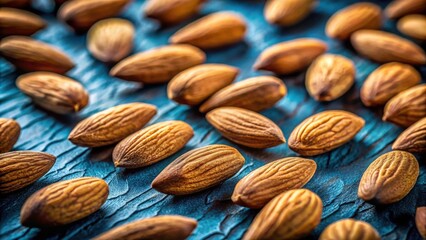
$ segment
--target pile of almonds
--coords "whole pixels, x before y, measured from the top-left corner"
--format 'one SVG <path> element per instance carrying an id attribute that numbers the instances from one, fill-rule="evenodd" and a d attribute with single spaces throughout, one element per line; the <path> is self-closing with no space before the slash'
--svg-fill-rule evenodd
<path id="1" fill-rule="evenodd" d="M 132 0 L 55 0 L 59 7 L 57 18 L 81 34 L 87 31 L 87 49 L 97 60 L 114 65 L 108 74 L 123 80 L 149 84 L 167 84 L 167 95 L 171 101 L 197 108 L 211 125 L 225 138 L 238 145 L 250 148 L 265 149 L 286 143 L 286 138 L 278 125 L 258 112 L 270 108 L 287 95 L 288 89 L 281 79 L 273 76 L 257 76 L 234 83 L 240 69 L 224 64 L 206 64 L 206 50 L 222 48 L 243 41 L 248 28 L 246 21 L 240 14 L 225 11 L 212 13 L 189 24 L 170 36 L 168 45 L 131 55 L 136 32 L 132 22 L 116 17 Z M 349 42 L 359 55 L 382 64 L 368 76 L 360 90 L 360 100 L 367 107 L 383 107 L 383 120 L 406 128 L 394 142 L 391 151 L 380 156 L 366 169 L 359 182 L 358 197 L 373 204 L 390 204 L 400 201 L 413 189 L 419 175 L 419 163 L 414 154 L 426 154 L 426 84 L 421 84 L 421 76 L 414 66 L 426 65 L 426 55 L 422 48 L 408 39 L 380 30 L 387 18 L 398 19 L 397 27 L 402 34 L 422 41 L 426 40 L 426 4 L 425 0 L 394 0 L 383 10 L 374 3 L 357 3 L 338 11 L 330 18 L 325 27 L 326 36 L 342 42 Z M 293 130 L 287 141 L 289 148 L 302 157 L 287 157 L 273 161 L 251 172 L 237 183 L 231 198 L 233 203 L 260 211 L 242 239 L 299 239 L 307 236 L 320 224 L 323 207 L 322 199 L 312 191 L 302 187 L 314 177 L 318 165 L 314 160 L 303 158 L 327 153 L 352 140 L 365 124 L 363 118 L 344 110 L 326 110 L 308 117 Z M 78 81 L 64 75 L 78 64 L 59 48 L 29 37 L 47 26 L 47 22 L 35 14 L 18 8 L 26 8 L 31 5 L 31 0 L 0 0 L 0 54 L 23 73 L 16 81 L 16 86 L 36 104 L 49 111 L 59 114 L 72 114 L 80 111 L 89 104 L 89 93 Z M 181 150 L 195 134 L 192 127 L 183 121 L 173 120 L 153 123 L 145 127 L 157 113 L 157 106 L 145 103 L 127 103 L 101 111 L 79 122 L 69 134 L 69 141 L 78 146 L 93 148 L 115 144 L 112 156 L 116 168 L 140 168 L 157 163 Z M 316 38 L 300 38 L 278 43 L 263 50 L 253 65 L 254 70 L 268 71 L 280 76 L 306 71 L 306 90 L 314 100 L 324 102 L 334 101 L 344 95 L 355 84 L 356 68 L 352 60 L 345 56 L 329 53 L 327 43 Z M 110 188 L 104 180 L 94 177 L 84 177 L 51 184 L 32 194 L 21 208 L 21 222 L 23 226 L 41 228 L 62 226 L 84 218 L 98 210 L 107 200 Z M 152 181 L 152 188 L 168 195 L 187 195 L 216 186 L 238 173 L 245 163 L 244 157 L 236 148 L 226 145 L 214 144 L 191 150 L 176 158 Z M 16 120 L 0 118 L 0 194 L 7 194 L 32 184 L 48 172 L 55 163 L 56 157 L 48 153 L 28 151 L 11 151 L 19 137 L 21 129 Z M 186 239 L 197 226 L 197 220 L 181 216 L 164 215 L 140 220 L 120 226 L 98 236 L 93 239 Z M 154 19 L 164 26 L 174 25 L 197 14 L 207 0 L 148 0 L 143 9 L 145 17 Z M 267 0 L 264 9 L 265 20 L 271 24 L 283 26 L 296 25 L 314 11 L 317 2 L 311 0 Z M 380 239 L 379 233 L 368 223 L 353 219 L 343 219 L 329 225 L 321 234 L 320 239 Z M 426 239 L 426 207 L 417 207 L 415 220 L 419 233 Z"/>

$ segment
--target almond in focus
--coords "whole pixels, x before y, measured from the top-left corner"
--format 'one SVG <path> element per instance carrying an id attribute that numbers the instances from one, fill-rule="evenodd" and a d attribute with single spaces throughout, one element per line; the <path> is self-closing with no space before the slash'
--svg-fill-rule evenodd
<path id="1" fill-rule="evenodd" d="M 18 140 L 19 136 L 20 136 L 21 128 L 18 122 L 12 119 L 6 118 L 0 118 L 0 144 L 1 142 L 0 149 L 0 154 L 3 153 L 10 151 Z"/>
<path id="2" fill-rule="evenodd" d="M 392 150 L 400 150 L 409 152 L 414 153 L 426 153 L 426 116 L 412 125 L 401 133 L 395 141 L 392 146 Z"/>

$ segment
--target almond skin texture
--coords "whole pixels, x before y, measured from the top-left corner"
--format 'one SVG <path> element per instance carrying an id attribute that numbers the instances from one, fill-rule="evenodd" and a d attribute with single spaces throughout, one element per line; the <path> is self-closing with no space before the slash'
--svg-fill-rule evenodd
<path id="1" fill-rule="evenodd" d="M 242 108 L 258 112 L 271 107 L 286 95 L 287 89 L 284 83 L 280 79 L 270 76 L 260 76 L 247 79 L 243 81 L 232 84 L 224 88 L 216 93 L 200 106 L 199 110 L 204 113 L 219 107 L 230 106 Z"/>
<path id="2" fill-rule="evenodd" d="M 284 26 L 291 26 L 296 24 L 307 17 L 315 6 L 315 0 L 268 0 L 265 6 L 264 13 L 266 19 L 269 23 Z"/>
<path id="3" fill-rule="evenodd" d="M 102 20 L 93 25 L 90 29 L 88 33 L 87 40 L 87 46 L 92 55 L 99 60 L 108 63 L 117 62 L 130 54 L 131 50 L 132 52 L 134 35 L 135 30 L 132 23 L 127 20 L 115 18 L 110 19 Z"/>
<path id="4" fill-rule="evenodd" d="M 267 204 L 272 199 L 278 195 L 286 191 L 301 188 L 313 177 L 317 167 L 315 161 L 308 159 L 297 157 L 288 157 L 271 162 L 253 171 L 239 181 L 234 190 L 232 197 L 232 201 L 236 204 L 246 207 L 253 208 L 261 208 Z"/>
<path id="5" fill-rule="evenodd" d="M 78 112 L 88 104 L 89 100 L 88 94 L 84 88 L 79 82 L 64 76 L 55 73 L 45 72 L 35 72 L 22 75 L 17 79 L 16 84 L 20 90 L 31 98 L 38 105 L 50 111 L 60 114 L 65 114 Z"/>
<path id="6" fill-rule="evenodd" d="M 6 118 L 0 118 L 0 153 L 4 153 L 10 151 L 18 140 L 21 130 L 20 125 L 15 120 Z"/>
<path id="7" fill-rule="evenodd" d="M 397 24 L 397 27 L 400 32 L 408 36 L 412 37 L 416 39 L 425 41 L 426 39 L 426 16 L 418 14 L 414 14 L 412 15 L 408 15 L 400 19 Z"/>
<path id="8" fill-rule="evenodd" d="M 49 228 L 66 225 L 86 217 L 100 209 L 108 197 L 109 192 L 109 188 L 106 182 L 102 179 L 91 177 L 84 177 L 55 183 L 41 189 L 29 197 L 24 204 L 21 210 L 21 224 L 26 227 Z"/>
<path id="9" fill-rule="evenodd" d="M 50 154 L 41 152 L 25 151 L 14 151 L 0 154 L 0 194 L 3 194 L 15 191 L 23 188 L 33 183 L 47 173 L 55 163 L 56 157 Z"/>
<path id="10" fill-rule="evenodd" d="M 178 23 L 194 15 L 198 12 L 202 5 L 205 0 L 149 0 L 146 4 L 144 10 L 144 15 L 149 18 L 152 18 L 157 20 L 164 25 L 173 25 Z"/>
<path id="11" fill-rule="evenodd" d="M 296 73 L 306 69 L 315 59 L 317 57 L 327 51 L 328 48 L 326 44 L 320 40 L 309 38 L 299 38 L 301 39 L 292 40 L 276 44 L 264 50 L 257 59 L 253 67 L 256 70 L 264 70 L 273 72 L 277 74 L 284 75 Z"/>
<path id="12" fill-rule="evenodd" d="M 141 103 L 130 103 L 113 107 L 95 114 L 77 124 L 70 134 L 68 138 L 71 142 L 77 145 L 87 147 L 97 147 L 109 145 L 118 142 L 126 137 L 139 130 L 152 119 L 152 118 L 157 112 L 157 108 L 153 105 Z"/>
<path id="13" fill-rule="evenodd" d="M 417 207 L 416 212 L 415 219 L 416 227 L 420 234 L 423 239 L 426 239 L 426 206 L 421 206 L 423 207 Z"/>
<path id="14" fill-rule="evenodd" d="M 148 84 L 156 84 L 165 83 L 171 80 L 176 75 L 182 71 L 189 68 L 203 63 L 206 57 L 204 53 L 198 48 L 188 45 L 174 45 L 170 46 L 167 46 L 156 48 L 140 53 L 131 56 L 124 59 L 112 68 L 109 75 L 129 81 L 133 81 Z"/>
<path id="15" fill-rule="evenodd" d="M 375 30 L 360 30 L 351 35 L 351 41 L 352 45 L 358 53 L 370 59 L 380 63 L 394 62 L 400 62 L 415 65 L 419 65 L 426 64 L 426 56 L 424 50 L 414 43 L 413 42 L 393 34 L 387 32 Z"/>
<path id="16" fill-rule="evenodd" d="M 131 168 L 137 168 L 151 165 L 168 157 L 175 153 L 184 147 L 189 140 L 193 137 L 194 133 L 190 125 L 181 121 L 166 121 L 164 122 L 156 123 L 137 132 L 124 139 L 114 148 L 113 155 L 113 160 L 116 167 Z"/>
<path id="17" fill-rule="evenodd" d="M 284 240 L 299 239 L 310 234 L 320 222 L 323 205 L 321 199 L 314 193 L 306 189 L 297 189 L 282 193 L 270 201 L 259 213 L 255 218 L 243 238 L 243 240 L 270 240 L 279 239 Z"/>
<path id="18" fill-rule="evenodd" d="M 409 14 L 418 13 L 424 13 L 425 10 L 426 12 L 426 1 L 424 0 L 394 0 L 386 7 L 385 12 L 388 18 L 394 19 L 402 17 Z"/>
<path id="19" fill-rule="evenodd" d="M 360 95 L 361 99 L 365 106 L 378 106 L 383 105 L 390 99 L 394 96 L 403 91 L 420 83 L 421 79 L 419 72 L 410 65 L 394 62 L 388 63 L 381 66 L 372 72 L 368 77 L 364 83 L 361 89 Z"/>
<path id="20" fill-rule="evenodd" d="M 354 83 L 355 71 L 354 63 L 349 59 L 340 55 L 328 54 L 324 54 L 316 59 L 309 68 L 306 75 L 306 89 L 313 98 L 318 101 L 331 101 L 340 97 L 348 91 Z"/>
<path id="21" fill-rule="evenodd" d="M 202 49 L 209 49 L 222 47 L 242 41 L 246 32 L 246 24 L 244 18 L 237 14 L 229 12 L 217 12 L 204 17 L 184 27 L 170 37 L 169 42 L 173 44 L 185 43 L 193 45 Z"/>
<path id="22" fill-rule="evenodd" d="M 240 69 L 224 64 L 203 64 L 201 65 L 192 67 L 183 71 L 174 77 L 170 82 L 167 89 L 168 97 L 178 103 L 194 106 L 199 104 L 216 92 L 232 83 L 238 74 Z"/>
<path id="23" fill-rule="evenodd" d="M 154 239 L 171 240 L 184 239 L 188 238 L 197 226 L 197 221 L 194 219 L 176 215 L 162 215 L 135 221 L 112 229 L 92 239 L 93 240 L 103 240 L 120 239 L 124 240 L 139 239 L 156 240 Z"/>
<path id="24" fill-rule="evenodd" d="M 379 6 L 375 4 L 366 2 L 361 2 L 349 6 L 337 12 L 328 20 L 325 31 L 328 37 L 335 38 L 341 40 L 347 40 L 351 34 L 358 30 L 363 29 L 379 29 L 382 25 L 381 14 L 381 10 Z"/>
<path id="25" fill-rule="evenodd" d="M 400 150 L 415 153 L 426 153 L 426 116 L 417 122 L 413 124 L 399 135 L 399 136 L 395 141 L 392 146 L 392 150 Z"/>
<path id="26" fill-rule="evenodd" d="M 27 7 L 31 5 L 32 0 L 0 0 L 0 7 L 4 7 L 19 8 L 23 8 Z"/>
<path id="27" fill-rule="evenodd" d="M 236 174 L 244 164 L 245 160 L 243 156 L 234 148 L 224 145 L 210 145 L 196 149 L 195 149 L 184 154 L 175 160 L 162 171 L 152 182 L 152 187 L 158 191 L 166 194 L 177 195 L 186 195 L 201 191 L 219 184 Z"/>
<path id="28" fill-rule="evenodd" d="M 314 115 L 306 119 L 295 128 L 288 139 L 288 146 L 294 151 L 304 156 L 313 156 L 325 153 L 334 149 L 348 142 L 363 128 L 365 121 L 358 116 L 352 113 L 340 110 L 328 110 Z"/>
<path id="29" fill-rule="evenodd" d="M 260 114 L 249 110 L 233 107 L 220 107 L 222 108 L 217 108 L 211 111 L 206 115 L 207 121 L 211 124 L 226 138 L 241 145 L 253 148 L 267 148 L 276 146 L 285 143 L 285 138 L 280 128 L 274 122 Z"/>
<path id="30" fill-rule="evenodd" d="M 426 84 L 421 84 L 408 89 L 403 91 L 389 100 L 385 106 L 384 110 L 383 121 L 388 121 L 403 127 L 408 127 L 410 126 L 422 118 L 426 116 Z"/>
<path id="31" fill-rule="evenodd" d="M 46 22 L 39 16 L 27 11 L 17 9 L 9 8 L 0 8 L 0 36 L 5 37 L 3 36 L 18 35 L 25 35 L 29 36 L 46 27 Z"/>
<path id="32" fill-rule="evenodd" d="M 411 190 L 415 184 L 419 174 L 419 165 L 415 156 L 410 153 L 402 151 L 392 151 L 382 155 L 372 162 L 363 175 L 360 182 L 358 190 L 358 197 L 366 201 L 382 204 L 388 204 L 396 202 L 404 198 Z"/>
<path id="33" fill-rule="evenodd" d="M 19 36 L 10 36 L 3 39 L 0 44 L 0 55 L 10 62 L 18 68 L 24 71 L 48 71 L 63 74 L 73 68 L 74 64 L 70 58 L 65 53 L 53 46 L 27 37 Z"/>
<path id="34" fill-rule="evenodd" d="M 342 240 L 379 240 L 381 239 L 376 229 L 366 222 L 352 219 L 344 219 L 333 223 L 326 227 L 320 236 L 319 240 L 337 240 L 335 239 Z"/>

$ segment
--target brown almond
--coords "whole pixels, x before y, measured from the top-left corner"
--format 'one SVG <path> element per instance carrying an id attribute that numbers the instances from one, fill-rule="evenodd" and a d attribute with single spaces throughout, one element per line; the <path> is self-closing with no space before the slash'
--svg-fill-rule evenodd
<path id="1" fill-rule="evenodd" d="M 274 122 L 260 114 L 249 110 L 233 107 L 220 107 L 209 112 L 206 116 L 207 121 L 211 124 L 226 138 L 241 145 L 254 148 L 267 148 L 276 146 L 285 143 L 285 138 L 280 128 Z"/>
<path id="2" fill-rule="evenodd" d="M 92 239 L 93 240 L 129 239 L 150 239 L 175 240 L 188 238 L 197 226 L 197 221 L 194 219 L 176 215 L 162 215 L 135 221 L 112 229 Z"/>
<path id="3" fill-rule="evenodd" d="M 351 5 L 337 12 L 328 20 L 325 31 L 328 37 L 335 38 L 342 40 L 345 40 L 349 38 L 351 34 L 358 30 L 363 29 L 378 29 L 382 26 L 382 22 L 381 9 L 378 5 L 372 3 L 366 2 L 359 2 Z"/>
<path id="4" fill-rule="evenodd" d="M 47 186 L 36 192 L 29 197 L 24 204 L 21 210 L 21 224 L 26 227 L 49 228 L 66 225 L 86 217 L 100 209 L 108 197 L 109 191 L 108 183 L 101 179 L 92 177 L 84 177 L 65 181 L 61 181 Z"/>
<path id="5" fill-rule="evenodd" d="M 193 137 L 194 133 L 190 125 L 181 121 L 166 121 L 164 122 L 156 123 L 137 132 L 124 139 L 114 148 L 113 155 L 113 160 L 116 167 L 131 168 L 137 168 L 151 165 L 168 157 L 175 153 L 184 147 L 189 140 Z"/>
<path id="6" fill-rule="evenodd" d="M 0 118 L 0 153 L 4 153 L 10 151 L 18 140 L 21 130 L 20 125 L 15 120 L 6 118 Z"/>
<path id="7" fill-rule="evenodd" d="M 126 137 L 139 130 L 152 119 L 152 118 L 157 112 L 157 108 L 153 105 L 141 103 L 130 103 L 116 106 L 97 113 L 87 118 L 76 125 L 70 134 L 68 138 L 71 142 L 77 145 L 87 147 L 97 147 L 109 145 L 118 142 Z"/>
<path id="8" fill-rule="evenodd" d="M 51 168 L 55 164 L 56 157 L 50 154 L 41 152 L 25 151 L 14 151 L 0 154 L 0 194 L 9 193 L 23 188 L 33 183 L 46 174 Z"/>
<path id="9" fill-rule="evenodd" d="M 313 156 L 325 153 L 334 149 L 348 142 L 363 128 L 365 121 L 357 115 L 346 111 L 338 110 L 327 110 L 319 113 L 307 118 L 294 129 L 288 140 L 289 147 L 294 151 L 304 156 Z"/>
<path id="10" fill-rule="evenodd" d="M 152 182 L 152 187 L 158 191 L 166 194 L 177 195 L 186 195 L 201 191 L 219 184 L 236 174 L 244 164 L 245 160 L 238 150 L 232 147 L 224 145 L 211 145 L 195 149 L 184 154 L 168 165 Z"/>
<path id="11" fill-rule="evenodd" d="M 147 84 L 156 84 L 168 82 L 176 75 L 182 71 L 189 68 L 203 63 L 206 57 L 204 52 L 197 48 L 189 45 L 172 45 L 152 49 L 126 58 L 113 67 L 110 72 L 110 75 L 116 77 L 129 81 L 139 82 Z"/>
<path id="12" fill-rule="evenodd" d="M 426 64 L 426 56 L 423 49 L 411 41 L 387 32 L 375 30 L 360 30 L 351 35 L 351 42 L 356 51 L 360 54 L 370 59 L 380 63 L 394 62 L 400 62 L 415 65 L 419 65 Z"/>
<path id="13" fill-rule="evenodd" d="M 0 8 L 0 36 L 5 37 L 3 36 L 18 35 L 25 35 L 29 36 L 46 27 L 46 22 L 42 18 L 37 15 L 27 11 L 11 8 Z"/>
<path id="14" fill-rule="evenodd" d="M 426 1 L 424 0 L 395 0 L 388 4 L 388 5 L 385 10 L 386 15 L 390 18 L 393 19 L 399 18 L 406 15 L 416 13 L 424 13 L 426 10 Z"/>
<path id="15" fill-rule="evenodd" d="M 88 104 L 89 100 L 88 94 L 82 85 L 78 82 L 72 79 L 55 73 L 45 72 L 35 72 L 22 75 L 17 79 L 16 84 L 20 90 L 31 98 L 38 105 L 50 111 L 60 114 L 65 114 L 78 112 Z"/>
<path id="16" fill-rule="evenodd" d="M 168 97 L 178 103 L 194 106 L 199 104 L 216 92 L 232 83 L 238 74 L 240 69 L 224 64 L 203 64 L 201 65 L 192 67 L 183 71 L 174 77 L 170 82 L 167 89 Z"/>
<path id="17" fill-rule="evenodd" d="M 261 208 L 267 204 L 272 199 L 278 195 L 286 191 L 301 188 L 313 177 L 317 167 L 315 161 L 308 159 L 297 157 L 288 157 L 271 162 L 253 171 L 239 181 L 234 190 L 232 197 L 232 201 L 237 204 L 245 207 L 254 208 Z"/>
<path id="18" fill-rule="evenodd" d="M 267 0 L 264 11 L 264 15 L 266 19 L 269 23 L 284 26 L 291 26 L 296 24 L 306 18 L 311 12 L 315 5 L 315 0 Z"/>
<path id="19" fill-rule="evenodd" d="M 383 105 L 390 99 L 394 96 L 401 92 L 420 83 L 421 79 L 420 74 L 416 69 L 409 65 L 395 62 L 384 64 L 372 72 L 365 81 L 361 89 L 360 94 L 361 99 L 365 106 L 378 106 Z"/>
<path id="20" fill-rule="evenodd" d="M 130 54 L 131 50 L 132 52 L 134 35 L 135 30 L 131 22 L 127 20 L 115 18 L 110 19 L 102 20 L 94 24 L 90 29 L 87 36 L 87 47 L 93 56 L 99 60 L 106 63 L 117 62 Z"/>
<path id="21" fill-rule="evenodd" d="M 344 219 L 333 223 L 327 226 L 320 236 L 319 240 L 334 240 L 338 239 L 353 240 L 380 240 L 381 238 L 376 229 L 366 222 L 358 220 L 352 219 Z"/>
<path id="22" fill-rule="evenodd" d="M 325 54 L 316 59 L 309 68 L 306 74 L 306 89 L 311 96 L 318 101 L 331 101 L 340 97 L 348 91 L 354 83 L 355 73 L 355 67 L 353 62 L 347 58 L 339 55 L 329 54 Z"/>
<path id="23" fill-rule="evenodd" d="M 230 106 L 243 108 L 254 111 L 260 111 L 271 107 L 286 95 L 287 91 L 285 84 L 280 79 L 270 76 L 260 76 L 247 79 L 243 81 L 232 84 L 222 89 L 216 93 L 200 106 L 199 110 L 204 113 L 219 107 Z"/>
<path id="24" fill-rule="evenodd" d="M 0 44 L 0 55 L 10 62 L 18 68 L 24 71 L 48 71 L 63 74 L 73 68 L 74 64 L 70 58 L 65 53 L 53 46 L 27 37 L 19 36 L 10 36 L 3 39 Z"/>
<path id="25" fill-rule="evenodd" d="M 0 7 L 4 7 L 19 8 L 25 8 L 31 5 L 32 1 L 33 0 L 0 0 Z"/>
<path id="26" fill-rule="evenodd" d="M 328 47 L 323 41 L 311 38 L 299 38 L 301 39 L 292 40 L 276 44 L 264 50 L 257 59 L 253 67 L 255 70 L 264 70 L 274 72 L 274 73 L 284 75 L 299 72 L 307 68 L 315 59 L 317 57 L 327 51 Z"/>
<path id="27" fill-rule="evenodd" d="M 217 12 L 204 17 L 184 27 L 170 37 L 169 42 L 173 44 L 185 43 L 193 45 L 202 49 L 207 49 L 223 47 L 229 45 L 242 41 L 246 32 L 246 24 L 244 18 L 237 14 L 230 12 Z"/>
<path id="28" fill-rule="evenodd" d="M 416 39 L 425 41 L 426 39 L 426 15 L 414 14 L 412 15 L 408 15 L 400 19 L 397 24 L 397 27 L 400 32 L 408 36 L 412 37 Z"/>
<path id="29" fill-rule="evenodd" d="M 415 223 L 418 231 L 423 239 L 426 239 L 426 206 L 421 206 L 423 207 L 417 207 L 415 217 Z"/>
<path id="30" fill-rule="evenodd" d="M 370 201 L 382 204 L 388 204 L 396 202 L 404 198 L 411 190 L 415 184 L 419 174 L 419 165 L 415 156 L 410 153 L 402 151 L 392 151 L 382 155 L 372 162 L 366 170 L 361 178 L 358 190 L 358 197 L 366 201 Z"/>
<path id="31" fill-rule="evenodd" d="M 146 17 L 155 19 L 165 25 L 171 25 L 176 24 L 194 15 L 198 12 L 205 0 L 149 0 L 146 4 L 144 10 L 144 14 Z"/>
<path id="32" fill-rule="evenodd" d="M 320 223 L 323 205 L 321 199 L 314 193 L 306 189 L 297 189 L 282 193 L 270 201 L 259 213 L 255 218 L 243 238 L 243 240 L 255 240 L 260 239 L 264 240 L 285 239 L 297 239 L 302 238 L 310 234 L 316 227 Z"/>
<path id="33" fill-rule="evenodd" d="M 393 150 L 400 150 L 415 153 L 426 153 L 426 116 L 412 125 L 400 134 L 393 144 L 392 147 Z"/>
<path id="34" fill-rule="evenodd" d="M 403 91 L 389 100 L 385 106 L 384 111 L 383 117 L 383 121 L 387 121 L 407 128 L 422 118 L 426 116 L 426 84 L 422 84 L 410 88 Z"/>

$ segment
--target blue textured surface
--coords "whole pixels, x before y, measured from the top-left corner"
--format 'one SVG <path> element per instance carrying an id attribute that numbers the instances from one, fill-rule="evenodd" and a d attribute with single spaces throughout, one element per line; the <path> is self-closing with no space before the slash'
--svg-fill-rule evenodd
<path id="1" fill-rule="evenodd" d="M 85 239 L 93 237 L 109 229 L 135 220 L 161 214 L 180 214 L 197 219 L 200 223 L 190 239 L 240 239 L 258 211 L 231 204 L 230 196 L 237 181 L 254 169 L 270 161 L 289 156 L 296 156 L 286 144 L 263 151 L 244 148 L 234 144 L 221 137 L 196 110 L 170 102 L 166 96 L 166 85 L 154 86 L 144 86 L 119 80 L 108 76 L 109 67 L 92 58 L 85 47 L 86 35 L 76 35 L 63 24 L 57 21 L 52 13 L 53 6 L 41 4 L 34 7 L 49 23 L 49 27 L 35 35 L 36 38 L 59 47 L 72 57 L 77 65 L 68 75 L 80 81 L 90 93 L 90 105 L 80 113 L 72 116 L 58 116 L 37 107 L 17 89 L 14 82 L 18 75 L 4 59 L 0 60 L 1 73 L 0 88 L 0 116 L 17 119 L 23 130 L 14 150 L 31 150 L 48 152 L 57 156 L 57 162 L 48 174 L 32 185 L 14 193 L 0 197 L 0 239 Z M 324 25 L 333 12 L 355 1 L 341 1 L 323 0 L 308 18 L 296 26 L 284 29 L 268 25 L 263 18 L 263 0 L 210 0 L 201 11 L 201 15 L 222 10 L 231 10 L 243 14 L 248 21 L 249 29 L 245 42 L 223 49 L 207 52 L 207 63 L 226 63 L 241 68 L 237 81 L 264 73 L 252 71 L 251 66 L 260 52 L 274 43 L 300 37 L 315 37 L 325 40 L 329 45 L 329 52 L 341 54 L 350 58 L 356 63 L 357 74 L 355 86 L 339 100 L 329 103 L 319 103 L 310 98 L 304 87 L 304 74 L 282 78 L 288 88 L 288 95 L 275 106 L 263 113 L 279 125 L 287 137 L 298 123 L 310 115 L 328 109 L 344 109 L 356 113 L 366 120 L 366 125 L 351 142 L 329 153 L 312 158 L 318 163 L 318 169 L 314 177 L 306 186 L 322 198 L 324 205 L 322 221 L 310 238 L 316 239 L 327 225 L 342 218 L 357 218 L 371 223 L 380 233 L 383 239 L 420 239 L 414 225 L 415 207 L 420 204 L 420 191 L 425 195 L 426 179 L 425 157 L 418 157 L 421 167 L 421 173 L 415 188 L 400 202 L 386 206 L 375 206 L 358 199 L 356 194 L 360 177 L 369 164 L 380 155 L 389 151 L 392 143 L 402 129 L 394 125 L 380 121 L 382 110 L 364 108 L 359 99 L 359 90 L 365 78 L 378 65 L 356 55 L 348 45 L 327 38 L 324 34 Z M 89 149 L 75 146 L 67 140 L 68 133 L 79 121 L 101 110 L 126 102 L 146 102 L 156 105 L 159 111 L 152 123 L 166 120 L 177 119 L 187 121 L 195 130 L 195 135 L 183 150 L 163 161 L 148 167 L 132 171 L 114 168 L 111 158 L 112 147 Z M 41 188 L 58 181 L 83 176 L 95 176 L 105 179 L 111 188 L 109 198 L 101 210 L 86 218 L 64 227 L 47 230 L 32 229 L 21 226 L 19 222 L 19 211 L 26 198 Z M 214 143 L 224 143 L 238 148 L 246 158 L 246 163 L 239 173 L 221 185 L 193 195 L 182 197 L 169 196 L 151 189 L 150 184 L 157 174 L 175 158 L 188 150 Z M 135 1 L 120 15 L 134 22 L 137 31 L 134 52 L 144 51 L 153 47 L 167 44 L 168 37 L 191 20 L 174 27 L 162 29 L 153 21 L 142 18 L 141 9 L 144 1 Z M 394 22 L 387 21 L 384 30 L 395 32 Z M 376 1 L 384 7 L 389 1 Z M 423 81 L 426 72 L 424 66 L 422 70 Z"/>

